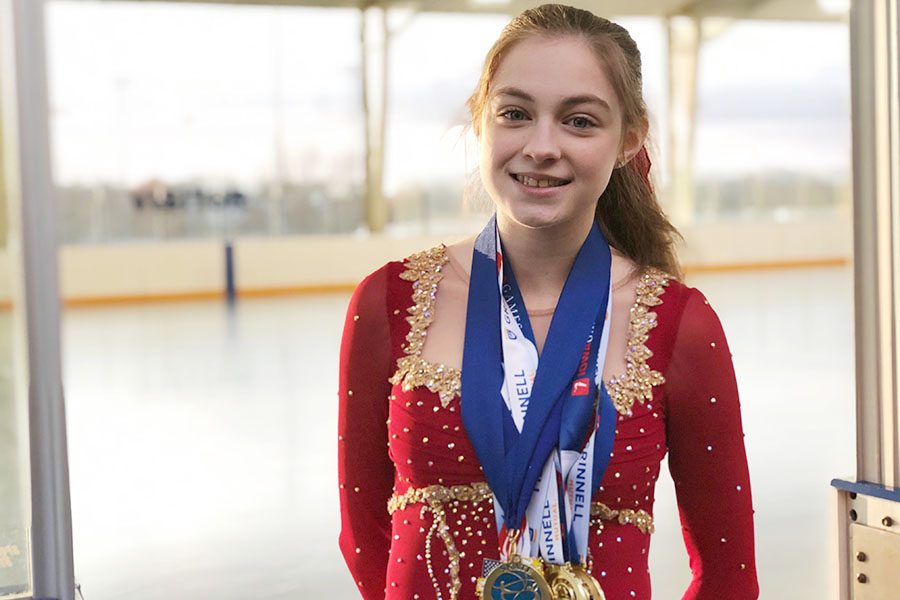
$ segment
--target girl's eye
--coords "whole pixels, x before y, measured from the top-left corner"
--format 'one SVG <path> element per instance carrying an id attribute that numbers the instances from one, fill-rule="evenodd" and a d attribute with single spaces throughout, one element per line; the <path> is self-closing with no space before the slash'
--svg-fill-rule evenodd
<path id="1" fill-rule="evenodd" d="M 510 109 L 501 113 L 501 116 L 507 117 L 510 120 L 514 121 L 518 121 L 524 118 L 524 112 L 518 109 Z M 510 115 L 518 115 L 522 118 L 515 117 Z"/>
<path id="2" fill-rule="evenodd" d="M 577 129 L 586 129 L 595 125 L 591 120 L 587 118 L 582 116 L 578 116 L 571 119 L 571 121 Z"/>

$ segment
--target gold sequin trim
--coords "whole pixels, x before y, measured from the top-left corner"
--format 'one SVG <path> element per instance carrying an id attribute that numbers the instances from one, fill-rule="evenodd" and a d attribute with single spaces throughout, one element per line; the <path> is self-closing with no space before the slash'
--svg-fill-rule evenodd
<path id="1" fill-rule="evenodd" d="M 652 515 L 641 509 L 637 510 L 627 509 L 613 509 L 600 502 L 593 502 L 591 508 L 591 516 L 604 520 L 617 520 L 621 525 L 629 524 L 633 525 L 645 534 L 651 534 L 655 532 L 655 528 Z"/>
<path id="2" fill-rule="evenodd" d="M 433 515 L 433 522 L 426 535 L 425 548 L 426 567 L 439 600 L 442 598 L 440 585 L 434 572 L 431 555 L 431 544 L 432 536 L 437 534 L 444 543 L 448 553 L 450 582 L 450 600 L 456 600 L 461 586 L 459 575 L 460 554 L 456 547 L 446 521 L 445 503 L 452 501 L 482 502 L 493 497 L 487 483 L 480 482 L 469 485 L 458 485 L 449 487 L 434 485 L 423 488 L 410 488 L 402 495 L 393 495 L 388 504 L 389 515 L 405 508 L 410 504 L 421 503 L 425 505 L 422 510 L 423 517 L 425 511 L 430 510 Z"/>
<path id="3" fill-rule="evenodd" d="M 429 250 L 411 255 L 406 262 L 406 269 L 400 277 L 414 282 L 413 305 L 407 309 L 410 315 L 406 320 L 412 325 L 407 337 L 406 355 L 397 360 L 397 370 L 390 380 L 391 384 L 401 384 L 405 392 L 421 385 L 439 395 L 442 407 L 446 408 L 454 397 L 461 393 L 461 369 L 430 362 L 420 357 L 428 326 L 432 321 L 437 285 L 442 277 L 441 269 L 448 260 L 445 246 L 439 245 Z M 606 384 L 617 411 L 629 417 L 635 401 L 643 403 L 652 399 L 652 388 L 665 382 L 664 375 L 648 366 L 647 361 L 653 354 L 646 345 L 650 331 L 657 326 L 656 313 L 648 309 L 663 303 L 660 298 L 672 277 L 661 270 L 651 267 L 646 269 L 637 286 L 635 301 L 630 311 L 625 359 L 626 372 L 609 380 Z"/>
<path id="4" fill-rule="evenodd" d="M 441 404 L 445 409 L 454 397 L 459 395 L 461 387 L 461 375 L 459 369 L 429 362 L 418 355 L 406 355 L 397 360 L 398 370 L 389 382 L 396 384 L 402 384 L 403 391 L 409 391 L 415 387 L 422 386 L 439 395 Z"/>
<path id="5" fill-rule="evenodd" d="M 392 496 L 388 503 L 389 514 L 405 508 L 410 504 L 420 503 L 431 504 L 435 502 L 442 503 L 453 501 L 481 502 L 492 498 L 492 493 L 487 483 L 479 482 L 468 485 L 459 485 L 453 486 L 433 485 L 422 488 L 409 488 L 404 494 Z"/>
<path id="6" fill-rule="evenodd" d="M 625 356 L 626 369 L 625 373 L 607 382 L 607 388 L 618 412 L 626 416 L 631 414 L 631 410 L 635 401 L 644 402 L 652 399 L 652 388 L 665 382 L 664 376 L 648 366 L 647 361 L 653 354 L 646 345 L 650 330 L 657 326 L 657 315 L 649 308 L 663 304 L 660 298 L 669 282 L 671 276 L 656 268 L 648 268 L 641 277 L 636 290 L 636 300 L 630 311 L 628 341 Z"/>
<path id="7" fill-rule="evenodd" d="M 473 484 L 451 486 L 433 485 L 422 488 L 411 487 L 402 494 L 394 494 L 388 502 L 388 513 L 391 514 L 408 506 L 419 503 L 423 504 L 422 513 L 430 510 L 433 515 L 433 522 L 426 535 L 426 566 L 438 598 L 442 598 L 440 585 L 434 573 L 431 557 L 431 539 L 436 533 L 445 544 L 450 564 L 450 600 L 456 600 L 461 584 L 459 577 L 459 567 L 460 555 L 455 545 L 447 523 L 444 504 L 454 501 L 461 501 L 479 503 L 492 499 L 492 493 L 488 485 L 482 481 Z M 621 509 L 613 509 L 600 502 L 592 502 L 591 507 L 592 522 L 595 517 L 604 520 L 616 520 L 621 524 L 631 524 L 644 534 L 650 534 L 655 531 L 652 515 L 643 510 Z"/>
<path id="8" fill-rule="evenodd" d="M 448 260 L 445 245 L 440 245 L 428 250 L 411 255 L 406 262 L 406 269 L 401 273 L 400 278 L 413 282 L 412 305 L 406 311 L 411 314 L 405 318 L 410 324 L 410 329 L 406 337 L 405 355 L 398 359 L 396 371 L 389 381 L 393 384 L 401 384 L 404 391 L 409 391 L 418 386 L 422 386 L 439 395 L 441 404 L 445 409 L 455 396 L 459 395 L 461 387 L 461 374 L 460 369 L 429 362 L 421 357 L 427 330 L 434 317 L 434 307 L 438 284 L 443 277 L 441 270 Z"/>

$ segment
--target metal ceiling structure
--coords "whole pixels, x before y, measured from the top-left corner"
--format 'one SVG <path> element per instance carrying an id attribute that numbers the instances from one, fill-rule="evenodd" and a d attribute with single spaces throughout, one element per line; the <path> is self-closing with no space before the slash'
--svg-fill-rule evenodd
<path id="1" fill-rule="evenodd" d="M 606 16 L 645 16 L 668 17 L 680 16 L 700 18 L 719 17 L 738 19 L 788 20 L 809 21 L 833 21 L 845 18 L 821 8 L 829 4 L 813 0 L 605 0 L 593 2 L 564 2 Z M 515 14 L 542 2 L 532 2 L 493 0 L 442 0 L 361 2 L 343 0 L 162 0 L 169 3 L 199 3 L 267 6 L 296 6 L 329 8 L 395 8 L 419 12 L 454 13 Z M 161 0 L 131 0 L 157 2 Z"/>

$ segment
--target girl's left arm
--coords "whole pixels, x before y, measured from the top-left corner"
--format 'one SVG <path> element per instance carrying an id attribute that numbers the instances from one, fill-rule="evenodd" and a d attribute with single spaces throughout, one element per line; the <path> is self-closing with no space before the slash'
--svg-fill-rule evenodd
<path id="1" fill-rule="evenodd" d="M 687 288 L 687 298 L 666 375 L 667 392 L 666 421 L 670 472 L 674 482 L 685 544 L 689 554 L 693 579 L 682 600 L 755 600 L 759 594 L 755 564 L 753 510 L 738 391 L 731 356 L 720 321 L 703 295 L 694 288 Z"/>

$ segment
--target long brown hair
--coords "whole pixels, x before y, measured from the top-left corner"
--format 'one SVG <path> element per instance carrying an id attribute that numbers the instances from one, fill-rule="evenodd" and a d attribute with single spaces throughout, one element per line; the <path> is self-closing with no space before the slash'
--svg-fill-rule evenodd
<path id="1" fill-rule="evenodd" d="M 628 32 L 618 24 L 585 10 L 558 4 L 545 4 L 523 11 L 506 26 L 487 54 L 478 84 L 466 104 L 475 133 L 480 136 L 481 119 L 487 103 L 490 86 L 503 58 L 518 42 L 534 36 L 547 37 L 575 36 L 586 41 L 597 56 L 623 107 L 623 133 L 632 127 L 646 127 L 649 119 L 642 91 L 641 56 L 636 44 Z M 595 217 L 610 244 L 642 268 L 655 267 L 681 279 L 682 273 L 675 246 L 681 236 L 661 209 L 649 178 L 633 158 L 630 163 L 613 171 L 608 184 L 597 203 Z"/>

